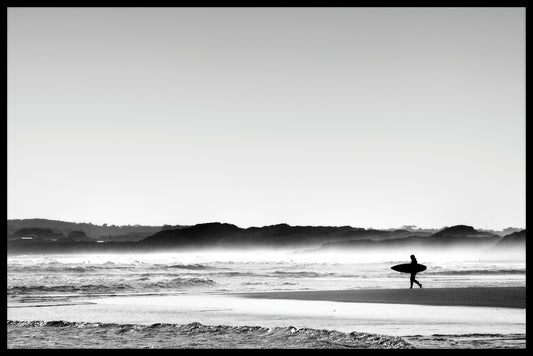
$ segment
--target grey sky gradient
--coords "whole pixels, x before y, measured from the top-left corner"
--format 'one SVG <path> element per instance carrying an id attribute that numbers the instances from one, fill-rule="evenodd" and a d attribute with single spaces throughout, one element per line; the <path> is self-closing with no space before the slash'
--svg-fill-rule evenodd
<path id="1" fill-rule="evenodd" d="M 110 224 L 191 224 L 213 221 L 230 222 L 243 227 L 287 223 L 295 225 L 343 225 L 383 228 L 412 224 L 426 228 L 465 224 L 480 228 L 525 227 L 525 8 L 8 8 L 8 218 L 44 218 Z"/>

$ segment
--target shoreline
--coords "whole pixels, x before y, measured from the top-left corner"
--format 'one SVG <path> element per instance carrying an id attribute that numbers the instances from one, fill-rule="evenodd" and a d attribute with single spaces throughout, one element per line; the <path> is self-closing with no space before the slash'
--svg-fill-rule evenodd
<path id="1" fill-rule="evenodd" d="M 469 287 L 464 288 L 381 289 L 328 290 L 259 292 L 251 293 L 234 293 L 233 295 L 247 298 L 266 299 L 282 299 L 355 303 L 374 303 L 449 306 L 487 307 L 508 308 L 526 308 L 526 287 Z"/>
<path id="2" fill-rule="evenodd" d="M 51 306 L 8 308 L 7 319 L 25 335 L 29 329 L 20 327 L 45 325 L 54 326 L 60 321 L 65 324 L 74 323 L 81 325 L 88 323 L 113 325 L 120 328 L 131 328 L 134 323 L 148 333 L 163 331 L 151 326 L 164 324 L 171 325 L 201 324 L 208 326 L 226 325 L 228 330 L 242 331 L 257 327 L 269 329 L 273 328 L 336 331 L 350 334 L 354 332 L 404 337 L 418 347 L 491 347 L 525 347 L 525 309 L 484 307 L 415 305 L 387 303 L 377 303 L 375 299 L 366 304 L 354 301 L 353 295 L 348 302 L 341 302 L 317 300 L 321 293 L 331 299 L 332 294 L 342 301 L 342 293 L 352 295 L 356 290 L 342 291 L 305 291 L 308 300 L 285 299 L 296 292 L 246 293 L 240 294 L 259 294 L 263 298 L 247 298 L 232 293 L 215 294 L 207 293 L 158 296 L 110 296 L 89 299 L 94 303 Z M 390 295 L 391 290 L 371 290 L 367 292 L 378 292 Z M 86 329 L 74 327 L 68 330 L 82 331 Z M 280 298 L 268 299 L 272 294 L 277 294 Z M 45 329 L 57 332 L 56 327 Z M 44 328 L 34 329 L 40 333 Z M 265 332 L 261 331 L 259 337 L 264 336 Z M 183 326 L 184 330 L 189 330 L 189 326 Z M 227 334 L 221 334 L 226 341 Z M 211 333 L 200 333 L 205 336 Z M 78 337 L 84 337 L 82 332 Z"/>

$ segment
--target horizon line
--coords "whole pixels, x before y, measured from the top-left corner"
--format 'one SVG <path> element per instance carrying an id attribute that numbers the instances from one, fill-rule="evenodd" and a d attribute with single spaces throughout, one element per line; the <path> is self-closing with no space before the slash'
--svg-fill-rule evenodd
<path id="1" fill-rule="evenodd" d="M 371 227 L 353 226 L 348 224 L 340 225 L 303 225 L 299 224 L 293 225 L 283 222 L 259 226 L 255 225 L 251 225 L 246 227 L 242 227 L 236 224 L 230 222 L 216 221 L 203 222 L 191 224 L 170 224 L 168 223 L 152 225 L 154 224 L 141 224 L 137 223 L 133 224 L 121 224 L 123 225 L 104 223 L 100 224 L 91 222 L 80 222 L 56 219 L 44 218 L 9 218 L 6 220 L 44 220 L 78 224 L 89 224 L 99 226 L 105 226 L 109 227 L 113 226 L 117 227 L 134 226 L 149 226 L 153 227 L 174 226 L 182 226 L 189 227 L 202 224 L 211 224 L 216 223 L 233 225 L 242 229 L 246 229 L 255 227 L 259 228 L 264 227 L 280 225 L 286 225 L 294 227 L 298 226 L 307 227 L 339 227 L 362 228 L 368 230 L 398 230 L 410 228 L 414 230 L 440 230 L 455 226 L 470 226 L 477 230 L 482 230 L 503 231 L 507 229 L 518 229 L 525 230 L 527 227 L 521 227 L 509 226 L 501 229 L 495 228 L 477 228 L 472 225 L 462 224 L 462 223 L 450 225 L 446 225 L 439 227 L 422 227 L 412 224 L 406 224 L 399 227 L 386 227 L 381 228 L 377 227 Z"/>

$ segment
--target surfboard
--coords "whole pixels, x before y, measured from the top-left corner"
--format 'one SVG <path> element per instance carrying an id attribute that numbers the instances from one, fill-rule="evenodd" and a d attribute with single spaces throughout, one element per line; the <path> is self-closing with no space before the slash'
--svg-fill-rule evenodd
<path id="1" fill-rule="evenodd" d="M 396 271 L 405 273 L 420 272 L 426 270 L 427 266 L 420 264 L 418 264 L 414 265 L 409 263 L 407 264 L 401 264 L 393 266 L 390 268 Z"/>

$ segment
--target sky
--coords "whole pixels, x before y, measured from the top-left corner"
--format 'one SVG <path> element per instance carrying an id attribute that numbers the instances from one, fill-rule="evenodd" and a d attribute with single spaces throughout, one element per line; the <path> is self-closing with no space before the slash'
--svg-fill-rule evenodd
<path id="1" fill-rule="evenodd" d="M 278 224 L 394 228 L 406 225 L 433 228 L 463 224 L 485 229 L 525 226 L 525 8 L 494 8 L 8 8 L 8 116 L 7 121 L 8 219 L 41 218 L 100 224 L 188 225 L 219 221 L 245 227 Z"/>

